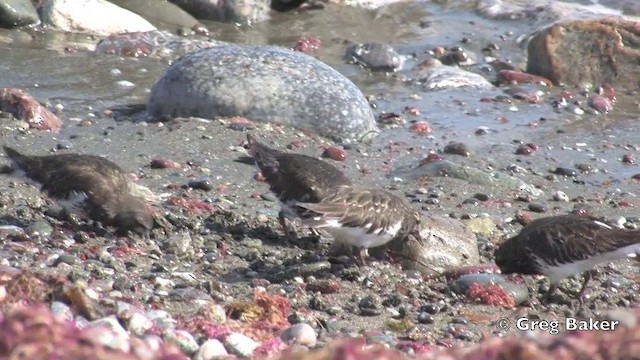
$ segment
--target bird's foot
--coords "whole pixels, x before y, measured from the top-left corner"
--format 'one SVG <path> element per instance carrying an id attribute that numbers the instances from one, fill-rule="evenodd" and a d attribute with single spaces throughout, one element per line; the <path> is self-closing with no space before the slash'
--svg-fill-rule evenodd
<path id="1" fill-rule="evenodd" d="M 367 265 L 367 263 L 366 258 L 368 257 L 368 253 L 367 248 L 360 248 L 358 254 L 359 266 L 362 267 L 366 267 Z"/>

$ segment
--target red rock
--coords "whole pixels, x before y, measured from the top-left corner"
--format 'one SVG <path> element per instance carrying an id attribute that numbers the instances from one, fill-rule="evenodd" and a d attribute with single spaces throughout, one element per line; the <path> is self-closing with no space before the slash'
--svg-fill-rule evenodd
<path id="1" fill-rule="evenodd" d="M 535 150 L 532 148 L 526 145 L 521 145 L 516 149 L 515 154 L 518 155 L 528 155 L 532 154 Z"/>
<path id="2" fill-rule="evenodd" d="M 601 88 L 599 93 L 612 102 L 616 102 L 617 100 L 615 89 L 609 84 L 603 84 Z"/>
<path id="3" fill-rule="evenodd" d="M 0 91 L 0 110 L 6 112 L 11 113 L 15 118 L 27 122 L 31 128 L 39 130 L 58 132 L 62 125 L 62 121 L 25 91 L 17 88 L 2 88 Z"/>
<path id="4" fill-rule="evenodd" d="M 247 118 L 238 116 L 235 116 L 231 118 L 228 126 L 230 129 L 242 131 L 243 130 L 247 130 L 254 129 L 255 127 L 255 123 Z"/>
<path id="5" fill-rule="evenodd" d="M 419 109 L 415 107 L 410 107 L 406 106 L 403 112 L 416 116 L 421 114 L 419 113 L 421 113 Z"/>
<path id="6" fill-rule="evenodd" d="M 172 160 L 163 158 L 152 159 L 149 166 L 154 169 L 177 169 L 182 168 L 180 164 Z"/>
<path id="7" fill-rule="evenodd" d="M 548 79 L 544 77 L 518 71 L 512 70 L 501 70 L 496 77 L 496 82 L 499 84 L 511 84 L 515 83 L 517 84 L 530 83 L 543 85 L 548 86 L 553 86 L 553 83 Z"/>
<path id="8" fill-rule="evenodd" d="M 590 106 L 600 112 L 605 114 L 613 110 L 613 106 L 611 102 L 605 97 L 601 95 L 597 94 L 595 94 L 589 98 L 589 106 Z"/>
<path id="9" fill-rule="evenodd" d="M 555 84 L 577 85 L 583 83 L 606 84 L 612 86 L 637 87 L 637 80 L 640 76 L 640 44 L 637 40 L 640 35 L 640 22 L 611 17 L 582 20 L 573 20 L 556 23 L 536 33 L 529 42 L 527 51 L 528 55 L 527 72 L 548 78 Z"/>
<path id="10" fill-rule="evenodd" d="M 422 134 L 427 134 L 432 132 L 432 129 L 429 124 L 425 121 L 415 121 L 410 127 L 410 131 L 415 133 Z"/>
<path id="11" fill-rule="evenodd" d="M 294 45 L 293 50 L 305 53 L 312 53 L 318 50 L 321 45 L 321 40 L 315 37 L 309 36 L 304 36 L 298 39 L 296 44 Z"/>
<path id="12" fill-rule="evenodd" d="M 95 52 L 101 54 L 112 54 L 120 56 L 142 58 L 149 56 L 156 47 L 154 38 L 158 36 L 157 31 L 151 31 L 149 32 L 136 32 L 120 34 L 114 34 L 107 37 L 98 42 L 95 49 Z"/>
<path id="13" fill-rule="evenodd" d="M 326 148 L 323 154 L 323 157 L 327 157 L 332 159 L 336 161 L 344 161 L 346 158 L 346 153 L 344 149 L 340 147 L 332 146 Z"/>
<path id="14" fill-rule="evenodd" d="M 633 156 L 634 155 L 629 154 L 625 154 L 624 156 L 623 154 L 622 162 L 626 164 L 635 164 L 635 160 Z"/>

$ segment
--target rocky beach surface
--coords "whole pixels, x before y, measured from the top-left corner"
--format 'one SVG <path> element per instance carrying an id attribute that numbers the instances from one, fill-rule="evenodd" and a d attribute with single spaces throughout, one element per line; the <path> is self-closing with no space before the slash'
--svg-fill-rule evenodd
<path id="1" fill-rule="evenodd" d="M 637 194 L 640 189 L 637 63 L 640 10 L 634 2 L 604 1 L 597 5 L 552 1 L 478 1 L 367 3 L 208 1 L 135 2 L 91 0 L 80 8 L 65 0 L 33 2 L 14 0 L 0 4 L 0 53 L 6 61 L 0 68 L 0 142 L 31 155 L 74 153 L 102 155 L 121 166 L 143 190 L 157 223 L 149 235 L 116 236 L 112 229 L 83 221 L 73 226 L 50 199 L 33 186 L 2 174 L 0 183 L 0 357 L 32 359 L 213 359 L 236 358 L 330 359 L 390 358 L 453 359 L 634 359 L 640 352 L 639 263 L 632 259 L 599 266 L 582 305 L 577 299 L 582 277 L 566 279 L 548 302 L 541 300 L 550 283 L 542 276 L 501 275 L 492 255 L 499 244 L 536 218 L 570 213 L 591 214 L 616 227 L 634 229 L 640 225 Z M 406 198 L 422 217 L 420 237 L 393 242 L 385 249 L 370 249 L 368 266 L 357 266 L 352 251 L 321 231 L 319 239 L 300 226 L 297 239 L 286 238 L 278 221 L 279 202 L 247 155 L 246 132 L 273 148 L 317 157 L 341 169 L 355 184 L 383 188 Z"/>

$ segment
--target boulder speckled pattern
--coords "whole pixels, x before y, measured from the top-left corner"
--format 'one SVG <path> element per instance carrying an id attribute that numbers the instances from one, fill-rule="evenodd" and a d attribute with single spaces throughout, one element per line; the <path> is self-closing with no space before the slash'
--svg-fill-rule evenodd
<path id="1" fill-rule="evenodd" d="M 155 119 L 163 117 L 189 117 L 214 118 L 220 116 L 242 116 L 253 120 L 284 124 L 332 138 L 346 141 L 370 136 L 378 131 L 370 105 L 362 93 L 351 81 L 329 66 L 307 55 L 282 48 L 270 46 L 253 46 L 225 45 L 201 50 L 184 56 L 173 64 L 153 87 L 147 107 L 148 114 Z"/>

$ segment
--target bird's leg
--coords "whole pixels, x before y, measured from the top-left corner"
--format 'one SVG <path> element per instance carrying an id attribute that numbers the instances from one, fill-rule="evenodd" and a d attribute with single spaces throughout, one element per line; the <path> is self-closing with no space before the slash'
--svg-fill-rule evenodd
<path id="1" fill-rule="evenodd" d="M 368 253 L 367 248 L 363 247 L 360 247 L 359 250 L 358 257 L 361 268 L 367 266 L 366 259 L 366 258 L 368 255 Z"/>
<path id="2" fill-rule="evenodd" d="M 553 293 L 557 290 L 558 287 L 557 284 L 552 282 L 550 285 L 549 289 L 546 293 L 541 300 L 541 302 L 549 303 L 551 301 L 551 297 Z"/>
<path id="3" fill-rule="evenodd" d="M 584 276 L 584 280 L 580 291 L 578 294 L 579 301 L 581 305 L 584 305 L 584 301 L 585 301 L 584 295 L 587 285 L 591 279 L 593 274 L 594 270 L 590 270 L 589 272 L 588 270 Z"/>
<path id="4" fill-rule="evenodd" d="M 287 220 L 283 211 L 280 211 L 278 214 L 279 221 L 283 229 L 288 240 L 292 241 L 297 239 L 297 235 L 295 231 L 292 231 L 287 223 Z"/>

